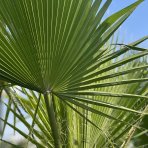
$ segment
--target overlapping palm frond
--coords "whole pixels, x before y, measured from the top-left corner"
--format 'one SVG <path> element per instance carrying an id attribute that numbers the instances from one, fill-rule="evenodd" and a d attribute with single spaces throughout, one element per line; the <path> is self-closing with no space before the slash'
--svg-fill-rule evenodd
<path id="1" fill-rule="evenodd" d="M 126 146 L 130 138 L 125 138 L 128 132 L 134 129 L 138 128 L 143 131 L 138 124 L 143 116 L 148 114 L 147 109 L 147 70 L 148 66 L 146 58 L 148 50 L 136 46 L 148 38 L 148 36 L 128 45 L 118 44 L 114 45 L 107 41 L 119 27 L 142 1 L 140 0 L 121 10 L 112 15 L 103 21 L 101 21 L 112 1 L 108 0 L 103 4 L 101 0 L 51 0 L 47 1 L 41 0 L 13 0 L 0 0 L 0 79 L 8 82 L 12 85 L 18 85 L 24 88 L 18 90 L 22 95 L 15 93 L 16 88 L 13 89 L 6 86 L 4 90 L 10 99 L 8 104 L 4 103 L 7 109 L 5 119 L 1 118 L 4 123 L 3 132 L 4 133 L 6 124 L 23 136 L 29 141 L 39 147 L 83 147 L 87 148 L 94 147 Z M 28 128 L 29 134 L 21 130 L 16 126 L 16 119 L 18 119 Z M 14 124 L 9 123 L 7 120 L 10 112 L 14 114 Z M 23 109 L 32 120 L 32 123 L 27 122 L 26 117 L 22 112 Z"/>

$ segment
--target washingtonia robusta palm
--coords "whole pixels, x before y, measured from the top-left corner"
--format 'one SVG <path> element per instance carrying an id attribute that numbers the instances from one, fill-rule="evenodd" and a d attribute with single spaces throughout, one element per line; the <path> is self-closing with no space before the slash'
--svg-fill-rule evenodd
<path id="1" fill-rule="evenodd" d="M 105 147 L 126 146 L 132 134 L 124 138 L 128 132 L 132 133 L 137 128 L 143 131 L 138 124 L 143 116 L 148 113 L 146 105 L 147 101 L 147 69 L 148 67 L 146 57 L 148 50 L 136 46 L 148 38 L 147 36 L 135 42 L 128 45 L 120 44 L 112 45 L 108 41 L 112 35 L 142 1 L 140 0 L 119 11 L 102 21 L 104 15 L 112 1 L 108 0 L 102 5 L 102 0 L 62 0 L 37 0 L 13 0 L 0 0 L 0 79 L 11 84 L 11 86 L 17 85 L 25 88 L 17 90 L 27 96 L 27 99 L 24 98 L 13 90 L 5 86 L 4 89 L 10 99 L 10 103 L 6 104 L 7 110 L 5 119 L 0 118 L 4 123 L 3 134 L 7 124 L 31 142 L 40 147 Z M 29 130 L 29 135 L 22 131 L 16 126 L 7 122 L 9 112 L 12 112 Z M 31 125 L 25 120 L 25 116 L 21 112 L 20 108 L 24 110 L 32 119 Z M 15 109 L 10 106 L 13 104 Z M 33 127 L 37 124 L 37 128 Z"/>

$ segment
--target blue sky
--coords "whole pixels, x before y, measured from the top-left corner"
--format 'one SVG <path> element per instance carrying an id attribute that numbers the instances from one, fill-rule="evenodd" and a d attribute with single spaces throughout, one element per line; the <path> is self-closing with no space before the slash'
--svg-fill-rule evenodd
<path id="1" fill-rule="evenodd" d="M 134 41 L 144 36 L 148 35 L 148 0 L 146 0 L 140 4 L 132 14 L 124 23 L 119 30 L 119 32 L 120 36 L 124 37 L 124 42 L 127 43 Z M 113 0 L 113 1 L 111 5 L 108 10 L 107 14 L 109 15 L 119 10 L 136 1 L 137 0 Z M 148 48 L 148 40 L 147 39 L 141 46 L 145 48 Z"/>

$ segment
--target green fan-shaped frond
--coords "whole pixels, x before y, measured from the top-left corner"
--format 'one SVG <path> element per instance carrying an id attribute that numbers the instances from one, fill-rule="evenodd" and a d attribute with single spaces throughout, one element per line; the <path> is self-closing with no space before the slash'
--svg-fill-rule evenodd
<path id="1" fill-rule="evenodd" d="M 73 79 L 77 79 L 80 83 L 82 78 L 91 73 L 97 70 L 93 68 L 96 63 L 99 68 L 100 57 L 105 53 L 101 49 L 102 46 L 126 19 L 141 1 L 135 3 L 114 14 L 102 22 L 100 22 L 109 5 L 110 7 L 111 0 L 109 0 L 100 8 L 101 1 L 83 0 L 76 1 L 74 0 L 62 0 L 64 1 L 54 0 L 46 1 L 40 0 L 36 1 L 24 0 L 17 1 L 5 0 L 0 0 L 0 7 L 1 28 L 0 39 L 0 76 L 3 80 L 42 92 L 49 91 L 58 91 L 64 88 L 69 89 L 69 85 L 74 84 Z M 139 57 L 147 54 L 147 50 L 135 56 Z M 107 57 L 111 55 L 107 55 Z"/>
<path id="2" fill-rule="evenodd" d="M 106 147 L 126 146 L 134 130 L 138 129 L 146 131 L 139 126 L 139 124 L 143 116 L 148 114 L 147 109 L 148 92 L 147 88 L 148 76 L 147 67 L 148 69 L 147 58 L 148 50 L 136 46 L 148 39 L 147 36 L 130 44 L 112 43 L 109 40 L 113 34 L 143 0 L 139 0 L 136 2 L 113 14 L 104 20 L 104 15 L 113 0 L 106 0 L 103 4 L 102 0 L 7 0 L 0 0 L 0 79 L 6 83 L 0 83 L 0 93 L 3 88 L 9 99 L 8 103 L 2 102 L 7 109 L 4 119 L 0 117 L 0 120 L 4 123 L 2 131 L 2 138 L 5 131 L 6 125 L 8 125 L 32 143 L 39 147 L 74 147 L 91 148 L 95 147 L 99 148 Z M 29 132 L 28 134 L 24 131 L 20 130 L 16 125 L 16 119 L 23 123 Z M 8 117 L 11 112 L 14 116 L 14 124 L 8 122 Z M 22 113 L 22 109 L 32 120 L 32 124 L 28 123 L 26 116 Z M 18 90 L 21 95 L 17 94 L 15 85 L 23 87 Z M 7 86 L 15 86 L 10 88 Z"/>

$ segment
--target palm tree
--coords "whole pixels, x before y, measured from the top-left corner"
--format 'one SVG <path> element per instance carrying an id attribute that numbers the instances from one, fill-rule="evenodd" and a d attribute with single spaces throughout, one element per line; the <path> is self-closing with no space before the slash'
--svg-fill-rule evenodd
<path id="1" fill-rule="evenodd" d="M 139 124 L 143 116 L 147 114 L 147 69 L 148 67 L 146 57 L 148 50 L 136 46 L 148 38 L 148 36 L 128 45 L 120 44 L 117 43 L 113 45 L 109 40 L 114 33 L 119 27 L 142 1 L 140 0 L 119 11 L 102 21 L 104 15 L 113 0 L 107 0 L 103 5 L 101 0 L 19 0 L 13 0 L 0 0 L 0 80 L 5 81 L 4 85 L 0 85 L 9 97 L 9 104 L 3 103 L 7 109 L 5 119 L 0 118 L 4 122 L 2 134 L 3 136 L 7 124 L 24 137 L 30 142 L 34 144 L 38 147 L 81 147 L 85 148 L 98 147 L 126 147 L 136 129 L 145 130 Z M 23 123 L 29 132 L 20 130 L 16 125 L 16 119 Z M 10 112 L 14 114 L 14 123 L 8 123 L 8 117 Z M 32 124 L 25 119 L 29 117 L 32 119 Z M 1 141 L 7 142 L 2 139 Z"/>

